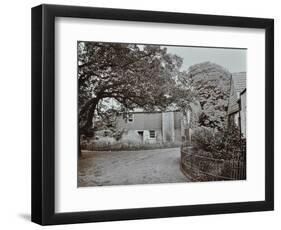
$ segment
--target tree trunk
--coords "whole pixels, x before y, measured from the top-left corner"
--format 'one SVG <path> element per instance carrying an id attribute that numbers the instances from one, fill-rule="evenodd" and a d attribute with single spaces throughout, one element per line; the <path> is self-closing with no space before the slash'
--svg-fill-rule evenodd
<path id="1" fill-rule="evenodd" d="M 80 132 L 80 128 L 79 126 L 78 133 L 78 139 L 79 137 L 78 142 L 78 159 L 82 156 L 81 145 L 81 137 Z"/>
<path id="2" fill-rule="evenodd" d="M 86 112 L 87 112 L 87 118 L 84 125 L 81 127 L 79 122 L 78 137 L 79 138 L 78 142 L 78 157 L 79 159 L 82 155 L 82 151 L 81 146 L 82 135 L 88 136 L 89 134 L 89 129 L 92 128 L 93 124 L 93 120 L 96 108 L 99 101 L 99 98 L 94 98 L 90 100 L 91 102 L 91 104 L 86 103 L 86 107 L 82 108 L 82 110 L 81 111 Z M 83 114 L 80 112 L 79 115 L 79 120 L 80 122 Z"/>
<path id="3" fill-rule="evenodd" d="M 79 143 L 78 155 L 79 159 L 82 155 L 81 146 L 79 141 Z"/>

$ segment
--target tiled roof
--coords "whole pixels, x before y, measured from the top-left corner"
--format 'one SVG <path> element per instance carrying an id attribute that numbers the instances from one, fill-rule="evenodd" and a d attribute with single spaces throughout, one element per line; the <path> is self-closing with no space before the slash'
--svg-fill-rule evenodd
<path id="1" fill-rule="evenodd" d="M 234 84 L 234 88 L 237 93 L 241 93 L 246 87 L 246 72 L 241 72 L 237 73 L 233 73 L 232 76 L 232 80 Z"/>
<path id="2" fill-rule="evenodd" d="M 228 108 L 228 114 L 231 114 L 235 112 L 239 111 L 239 105 L 238 103 L 239 95 L 242 91 L 246 89 L 246 72 L 240 72 L 236 73 L 233 73 L 231 79 L 231 86 L 229 99 Z"/>

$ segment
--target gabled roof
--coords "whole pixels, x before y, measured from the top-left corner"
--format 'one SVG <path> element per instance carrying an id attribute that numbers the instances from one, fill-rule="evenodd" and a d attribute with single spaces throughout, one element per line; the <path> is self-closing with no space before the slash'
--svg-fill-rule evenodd
<path id="1" fill-rule="evenodd" d="M 240 93 L 244 91 L 246 88 L 246 72 L 239 72 L 237 73 L 233 73 L 231 77 L 230 90 L 229 100 L 228 107 L 228 114 L 231 114 L 235 112 L 239 111 L 239 106 L 238 101 L 240 97 Z"/>

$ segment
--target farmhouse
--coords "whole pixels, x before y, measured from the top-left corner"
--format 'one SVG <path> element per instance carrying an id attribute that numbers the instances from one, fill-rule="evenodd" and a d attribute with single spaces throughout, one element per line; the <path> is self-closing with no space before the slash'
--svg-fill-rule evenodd
<path id="1" fill-rule="evenodd" d="M 124 133 L 121 140 L 130 142 L 143 144 L 166 143 L 180 143 L 182 139 L 183 134 L 182 113 L 178 111 L 158 112 L 144 112 L 130 112 L 118 117 L 117 122 L 117 129 L 123 129 Z"/>
<path id="2" fill-rule="evenodd" d="M 246 138 L 246 72 L 240 72 L 238 73 L 233 73 L 231 79 L 231 84 L 229 100 L 228 105 L 228 113 L 227 111 L 228 119 L 228 125 L 234 125 L 239 128 L 242 136 Z"/>

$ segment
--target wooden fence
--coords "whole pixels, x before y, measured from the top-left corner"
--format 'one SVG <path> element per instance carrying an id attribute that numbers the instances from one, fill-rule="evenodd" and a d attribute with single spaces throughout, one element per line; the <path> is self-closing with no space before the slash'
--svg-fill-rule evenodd
<path id="1" fill-rule="evenodd" d="M 217 159 L 205 156 L 197 155 L 193 152 L 192 148 L 181 148 L 181 169 L 186 176 L 190 179 L 194 181 L 209 181 L 232 180 L 242 180 L 246 179 L 246 161 L 245 157 L 237 159 L 225 160 L 221 159 Z"/>

